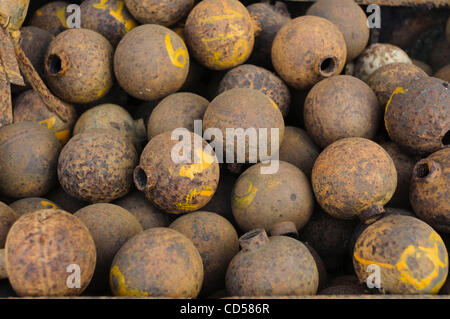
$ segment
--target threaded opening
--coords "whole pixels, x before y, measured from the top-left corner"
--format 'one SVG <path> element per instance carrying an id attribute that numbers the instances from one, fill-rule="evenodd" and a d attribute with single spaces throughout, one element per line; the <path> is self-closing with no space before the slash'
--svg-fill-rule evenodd
<path id="1" fill-rule="evenodd" d="M 330 56 L 323 58 L 319 65 L 319 74 L 320 74 L 324 77 L 329 77 L 335 74 L 337 66 L 337 62 L 335 57 Z"/>
<path id="2" fill-rule="evenodd" d="M 430 170 L 428 164 L 426 163 L 421 163 L 423 164 L 418 164 L 418 166 L 416 168 L 416 173 L 417 177 L 421 178 L 425 178 L 426 177 L 430 174 Z"/>
<path id="3" fill-rule="evenodd" d="M 57 55 L 55 54 L 53 54 L 49 56 L 47 63 L 49 73 L 54 76 L 59 74 L 62 70 L 62 62 L 61 58 Z"/>
<path id="4" fill-rule="evenodd" d="M 134 174 L 134 178 L 136 187 L 140 190 L 144 190 L 147 185 L 147 180 L 148 182 L 147 176 L 144 170 L 138 167 L 135 171 Z"/>

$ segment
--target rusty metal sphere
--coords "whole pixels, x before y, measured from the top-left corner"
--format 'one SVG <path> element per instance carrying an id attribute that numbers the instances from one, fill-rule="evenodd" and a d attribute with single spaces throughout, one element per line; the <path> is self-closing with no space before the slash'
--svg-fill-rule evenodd
<path id="1" fill-rule="evenodd" d="M 445 233 L 450 233 L 450 148 L 447 147 L 432 154 L 424 159 L 420 160 L 414 167 L 412 171 L 412 176 L 409 196 L 412 207 L 417 216 L 429 224 L 438 231 Z"/>
<path id="2" fill-rule="evenodd" d="M 390 137 L 394 142 L 407 151 L 413 154 L 425 154 L 436 151 L 450 143 L 450 83 L 431 77 L 425 77 L 418 80 L 410 82 L 404 87 L 399 87 L 395 90 L 386 106 L 386 110 L 384 119 L 386 128 Z"/>
<path id="3" fill-rule="evenodd" d="M 142 142 L 146 139 L 145 126 L 142 120 L 134 120 L 127 110 L 118 105 L 112 104 L 102 104 L 89 109 L 80 116 L 75 125 L 73 131 L 73 136 L 91 129 L 111 129 L 130 140 L 138 151 L 139 149 L 140 151 Z"/>
<path id="4" fill-rule="evenodd" d="M 93 238 L 96 247 L 97 257 L 96 268 L 92 279 L 91 286 L 94 290 L 101 290 L 108 287 L 109 270 L 114 257 L 121 247 L 130 239 L 139 233 L 143 231 L 142 227 L 138 221 L 131 213 L 119 206 L 106 203 L 99 203 L 86 206 L 76 212 L 74 215 L 81 220 L 88 229 Z"/>
<path id="5" fill-rule="evenodd" d="M 9 197 L 14 198 L 19 198 L 45 195 L 54 185 L 56 181 L 56 168 L 61 145 L 55 136 L 45 127 L 37 123 L 27 122 L 21 122 L 2 127 L 0 130 L 0 181 L 0 192 Z"/>
<path id="6" fill-rule="evenodd" d="M 142 25 L 132 30 L 123 37 L 116 50 L 114 58 L 114 71 L 118 82 L 123 89 L 129 94 L 139 99 L 150 101 L 156 100 L 162 98 L 179 90 L 184 83 L 188 75 L 189 67 L 189 54 L 185 45 L 181 37 L 171 30 L 162 26 L 152 24 L 150 25 Z"/>
<path id="7" fill-rule="evenodd" d="M 238 88 L 249 88 L 257 90 L 271 98 L 278 107 L 285 118 L 288 114 L 291 101 L 291 97 L 289 89 L 285 83 L 276 75 L 270 71 L 265 69 L 264 68 L 249 64 L 245 64 L 234 68 L 227 72 L 220 82 L 218 92 L 220 94 L 227 90 Z"/>
<path id="8" fill-rule="evenodd" d="M 194 132 L 194 120 L 203 120 L 203 116 L 209 104 L 209 101 L 201 96 L 188 92 L 180 92 L 169 95 L 162 100 L 153 110 L 148 120 L 147 129 L 147 134 L 149 139 L 167 131 L 171 131 L 180 128 L 186 128 L 190 131 Z"/>
<path id="9" fill-rule="evenodd" d="M 96 262 L 96 248 L 92 237 L 88 229 L 79 219 L 64 211 L 56 209 L 45 209 L 23 215 L 12 226 L 6 240 L 5 251 L 5 261 L 8 278 L 15 292 L 20 296 L 73 296 L 80 295 L 88 285 L 93 275 Z M 79 271 L 79 287 L 71 287 L 69 275 L 75 271 Z"/>
<path id="10" fill-rule="evenodd" d="M 296 239 L 284 236 L 273 236 L 269 238 L 263 229 L 257 229 L 247 233 L 240 237 L 239 241 L 242 249 L 232 260 L 229 265 L 226 275 L 226 289 L 230 296 L 265 296 L 312 295 L 316 294 L 318 288 L 319 276 L 315 260 L 305 245 Z"/>
<path id="11" fill-rule="evenodd" d="M 351 219 L 358 216 L 364 221 L 369 220 L 383 212 L 383 206 L 390 200 L 394 193 L 397 185 L 397 174 L 394 163 L 386 151 L 376 143 L 366 139 L 357 137 L 339 139 L 327 147 L 317 158 L 312 171 L 312 184 L 317 201 L 325 211 L 336 218 Z"/>
<path id="12" fill-rule="evenodd" d="M 158 227 L 168 227 L 170 223 L 168 215 L 158 210 L 145 196 L 142 192 L 134 191 L 115 201 L 114 204 L 119 206 L 127 210 L 137 218 L 144 230 L 151 228 Z"/>
<path id="13" fill-rule="evenodd" d="M 125 195 L 129 192 L 132 186 L 133 172 L 137 159 L 137 154 L 131 142 L 126 138 L 111 130 L 103 129 L 92 129 L 76 135 L 66 144 L 61 152 L 58 163 L 58 177 L 61 185 L 65 192 L 72 196 L 85 201 L 94 202 L 109 202 Z"/>
<path id="14" fill-rule="evenodd" d="M 116 47 L 124 35 L 137 26 L 137 23 L 127 9 L 123 0 L 111 0 L 107 1 L 89 0 L 84 0 L 80 6 L 80 13 L 82 17 L 81 22 L 81 27 L 95 31 L 101 34 L 108 39 L 113 47 Z"/>
<path id="15" fill-rule="evenodd" d="M 134 172 L 134 181 L 138 190 L 143 191 L 156 207 L 167 212 L 177 214 L 199 210 L 210 201 L 217 188 L 220 172 L 219 166 L 214 152 L 207 142 L 194 133 L 185 130 L 182 142 L 172 139 L 172 131 L 162 133 L 151 139 L 142 152 L 139 163 Z M 180 145 L 190 147 L 190 156 L 184 159 L 172 157 L 175 152 L 181 152 Z"/>
<path id="16" fill-rule="evenodd" d="M 280 146 L 279 153 L 279 160 L 291 163 L 304 172 L 306 176 L 310 177 L 313 166 L 316 159 L 320 152 L 320 149 L 312 140 L 305 130 L 292 126 L 286 126 L 285 129 L 283 141 Z"/>
<path id="17" fill-rule="evenodd" d="M 254 26 L 248 11 L 240 1 L 234 0 L 204 0 L 197 4 L 188 16 L 185 26 L 184 35 L 187 43 L 192 53 L 196 60 L 206 67 L 213 70 L 223 70 L 231 68 L 244 63 L 251 55 L 254 45 Z"/>
<path id="18" fill-rule="evenodd" d="M 201 293 L 204 295 L 218 290 L 224 287 L 226 269 L 231 260 L 239 251 L 238 235 L 231 223 L 221 216 L 215 213 L 202 211 L 198 211 L 177 218 L 170 226 L 170 228 L 178 231 L 192 241 L 202 257 L 204 269 L 204 279 Z"/>
<path id="19" fill-rule="evenodd" d="M 112 264 L 110 274 L 110 284 L 112 292 L 117 296 L 138 296 L 184 298 L 195 298 L 199 294 L 203 281 L 204 273 L 203 269 L 202 258 L 192 242 L 178 231 L 168 228 L 153 228 L 148 229 L 127 241 L 117 253 Z"/>
<path id="20" fill-rule="evenodd" d="M 366 282 L 367 278 L 371 273 L 366 270 L 369 265 L 375 265 L 379 267 L 381 278 L 381 291 L 385 293 L 398 294 L 437 294 L 444 283 L 448 273 L 448 254 L 442 239 L 430 226 L 416 218 L 408 216 L 392 215 L 381 219 L 365 229 L 356 242 L 353 255 L 353 263 L 360 282 Z"/>
<path id="21" fill-rule="evenodd" d="M 9 231 L 14 222 L 19 218 L 19 214 L 9 206 L 2 202 L 0 202 L 0 249 L 3 249 L 5 245 L 6 238 Z"/>
<path id="22" fill-rule="evenodd" d="M 381 67 L 391 63 L 398 62 L 412 64 L 412 62 L 407 53 L 400 48 L 396 46 L 390 44 L 380 43 L 375 43 L 366 48 L 362 54 L 358 58 L 355 63 L 354 76 L 366 82 L 373 73 Z"/>
<path id="23" fill-rule="evenodd" d="M 112 67 L 113 57 L 113 48 L 107 39 L 100 34 L 94 31 L 86 29 L 69 29 L 59 34 L 51 43 L 47 51 L 45 59 L 45 77 L 52 92 L 65 101 L 71 103 L 85 104 L 98 100 L 106 95 L 112 87 L 114 79 Z"/>
<path id="24" fill-rule="evenodd" d="M 234 161 L 237 161 L 238 150 L 238 146 L 233 137 L 227 136 L 227 130 L 234 129 L 236 134 L 236 129 L 252 130 L 263 143 L 252 144 L 246 138 L 245 143 L 245 161 L 249 162 L 251 153 L 256 155 L 260 161 L 270 158 L 277 151 L 279 147 L 276 143 L 271 141 L 275 138 L 273 131 L 278 132 L 278 144 L 282 142 L 284 134 L 284 121 L 281 112 L 274 102 L 264 94 L 256 90 L 247 88 L 236 88 L 224 92 L 215 98 L 209 105 L 204 115 L 203 122 L 203 127 L 206 132 L 210 128 L 218 128 L 222 133 L 222 137 L 216 136 L 218 146 L 223 147 L 223 150 L 230 149 L 234 149 Z M 265 149 L 267 154 L 261 154 Z M 266 134 L 267 138 L 264 138 L 262 134 Z"/>
<path id="25" fill-rule="evenodd" d="M 363 9 L 353 0 L 341 0 L 337 1 L 333 0 L 319 0 L 309 7 L 308 11 L 305 13 L 308 15 L 318 16 L 326 19 L 334 23 L 343 34 L 347 48 L 347 61 L 351 61 L 360 55 L 366 47 L 369 40 L 370 30 L 367 24 L 367 18 Z"/>
<path id="26" fill-rule="evenodd" d="M 377 134 L 382 116 L 382 112 L 378 104 L 376 96 L 369 86 L 362 81 L 352 76 L 346 75 L 340 75 L 322 80 L 313 87 L 308 94 L 304 106 L 304 118 L 305 126 L 309 134 L 320 147 L 324 148 L 338 139 L 346 137 L 361 137 L 369 139 L 373 139 Z"/>
<path id="27" fill-rule="evenodd" d="M 53 1 L 46 4 L 34 12 L 30 22 L 30 25 L 43 29 L 49 32 L 55 36 L 64 31 L 68 29 L 67 20 L 68 15 L 66 12 L 66 8 L 71 3 L 64 1 Z"/>
<path id="28" fill-rule="evenodd" d="M 33 90 L 29 90 L 20 94 L 14 99 L 13 108 L 13 113 L 14 123 L 27 122 L 36 122 L 48 128 L 60 142 L 63 146 L 70 139 L 73 127 L 77 118 L 77 113 L 73 105 L 65 103 L 66 109 L 70 115 L 70 117 L 66 123 L 56 114 L 50 111 L 37 92 Z"/>
<path id="29" fill-rule="evenodd" d="M 427 75 L 423 70 L 413 64 L 394 62 L 381 67 L 371 74 L 367 81 L 367 83 L 376 95 L 379 102 L 380 107 L 384 110 L 389 99 L 397 87 L 406 87 L 410 81 L 414 81 L 422 77 L 426 77 Z"/>
<path id="30" fill-rule="evenodd" d="M 346 61 L 347 51 L 345 41 L 341 31 L 331 22 L 323 18 L 314 16 L 303 16 L 294 19 L 284 25 L 277 34 L 274 40 L 271 53 L 273 66 L 282 79 L 287 82 L 290 86 L 300 90 L 307 89 L 311 87 L 322 79 L 340 74 L 344 67 Z"/>
<path id="31" fill-rule="evenodd" d="M 47 209 L 59 209 L 58 205 L 48 199 L 36 197 L 28 197 L 12 202 L 9 206 L 20 216 L 21 216 L 27 213 L 31 213 L 38 210 Z"/>
<path id="32" fill-rule="evenodd" d="M 257 164 L 250 167 L 239 177 L 234 186 L 231 199 L 233 215 L 237 223 L 242 230 L 246 232 L 258 228 L 262 228 L 269 231 L 278 224 L 284 222 L 293 222 L 295 230 L 301 229 L 308 221 L 314 209 L 314 199 L 310 183 L 305 174 L 299 169 L 290 163 L 279 161 L 279 166 L 277 172 L 270 174 L 265 174 L 261 171 L 265 164 Z"/>
<path id="33" fill-rule="evenodd" d="M 194 0 L 125 0 L 126 6 L 132 15 L 142 24 L 155 24 L 162 25 L 167 27 L 173 25 L 187 15 L 191 10 L 194 5 Z"/>

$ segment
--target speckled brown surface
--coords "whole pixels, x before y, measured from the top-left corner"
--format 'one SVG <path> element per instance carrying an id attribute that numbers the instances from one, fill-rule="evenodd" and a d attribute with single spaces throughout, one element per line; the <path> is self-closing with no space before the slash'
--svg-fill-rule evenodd
<path id="1" fill-rule="evenodd" d="M 127 33 L 118 45 L 114 58 L 114 69 L 117 81 L 124 90 L 131 95 L 139 99 L 149 101 L 157 100 L 177 91 L 184 83 L 187 77 L 189 69 L 189 54 L 183 41 L 175 32 L 162 26 L 156 25 L 142 25 Z"/>
<path id="2" fill-rule="evenodd" d="M 370 76 L 378 69 L 383 66 L 391 63 L 398 62 L 412 64 L 411 60 L 405 51 L 398 47 L 390 44 L 384 43 L 376 43 L 367 47 L 363 52 L 357 59 L 355 63 L 354 75 L 363 81 L 367 81 Z"/>
<path id="3" fill-rule="evenodd" d="M 204 267 L 204 279 L 202 289 L 202 295 L 214 292 L 224 287 L 225 281 L 225 275 L 228 265 L 231 260 L 239 251 L 238 235 L 236 231 L 229 221 L 217 214 L 203 211 L 199 211 L 182 216 L 174 221 L 170 226 L 170 228 L 177 230 L 192 241 L 201 255 Z"/>
<path id="4" fill-rule="evenodd" d="M 73 131 L 73 135 L 78 134 L 90 129 L 111 129 L 130 140 L 134 145 L 137 150 L 142 150 L 142 141 L 146 140 L 145 127 L 143 122 L 135 121 L 127 110 L 120 106 L 115 104 L 103 104 L 94 107 L 81 114 L 74 127 Z"/>
<path id="5" fill-rule="evenodd" d="M 36 122 L 46 127 L 53 132 L 55 136 L 60 142 L 63 145 L 70 139 L 73 127 L 75 123 L 77 116 L 76 110 L 72 105 L 65 103 L 66 109 L 70 116 L 69 121 L 65 122 L 56 114 L 50 111 L 42 100 L 37 92 L 33 90 L 28 90 L 17 96 L 14 100 L 13 107 L 14 105 L 13 113 L 14 121 L 15 123 L 22 122 Z"/>
<path id="6" fill-rule="evenodd" d="M 363 9 L 352 0 L 342 0 L 338 1 L 332 0 L 318 0 L 308 10 L 306 14 L 325 18 L 335 24 L 342 33 L 346 42 L 347 52 L 347 60 L 350 61 L 359 56 L 365 48 L 369 40 L 370 30 L 367 25 L 367 19 L 366 14 Z"/>
<path id="7" fill-rule="evenodd" d="M 171 26 L 188 14 L 194 5 L 194 0 L 144 0 L 146 1 L 138 0 L 125 0 L 125 4 L 133 16 L 142 24 L 156 24 L 166 26 Z"/>
<path id="8" fill-rule="evenodd" d="M 313 257 L 306 246 L 299 241 L 290 237 L 280 236 L 274 236 L 253 245 L 247 246 L 234 257 L 228 267 L 226 278 L 226 284 L 227 292 L 232 296 L 249 296 L 312 295 L 316 294 L 318 287 L 318 272 L 316 264 Z M 240 243 L 244 239 L 241 236 Z"/>
<path id="9" fill-rule="evenodd" d="M 123 246 L 116 255 L 112 264 L 110 276 L 110 284 L 114 295 L 123 296 L 132 296 L 186 298 L 196 298 L 201 288 L 204 274 L 201 256 L 191 241 L 179 232 L 168 228 L 151 228 L 134 237 Z"/>
<path id="10" fill-rule="evenodd" d="M 264 2 L 256 3 L 252 4 L 247 7 L 249 13 L 255 24 L 255 44 L 251 59 L 255 59 L 265 65 L 271 65 L 271 50 L 273 41 L 277 33 L 281 28 L 285 24 L 291 20 L 291 18 L 285 3 L 277 0 L 274 5 Z"/>
<path id="11" fill-rule="evenodd" d="M 194 133 L 194 120 L 202 120 L 205 112 L 209 104 L 209 101 L 201 96 L 188 92 L 178 92 L 170 95 L 163 99 L 152 112 L 148 120 L 147 129 L 147 133 L 149 140 L 159 134 L 179 128 L 186 128 Z"/>
<path id="12" fill-rule="evenodd" d="M 383 66 L 378 69 L 368 78 L 367 83 L 371 89 L 375 92 L 381 108 L 384 112 L 387 103 L 392 94 L 397 87 L 406 87 L 410 81 L 416 80 L 422 77 L 426 77 L 427 75 L 423 70 L 413 64 L 399 62 L 395 62 Z"/>
<path id="13" fill-rule="evenodd" d="M 368 85 L 353 76 L 345 75 L 340 75 L 325 79 L 316 84 L 309 92 L 305 101 L 304 108 L 304 118 L 305 126 L 309 134 L 320 147 L 324 148 L 338 139 L 348 137 L 361 137 L 369 139 L 373 139 L 378 131 L 382 117 L 382 112 L 379 106 L 375 95 Z"/>
<path id="14" fill-rule="evenodd" d="M 30 25 L 43 29 L 49 32 L 55 36 L 68 28 L 66 20 L 67 16 L 65 12 L 66 8 L 69 4 L 69 2 L 61 1 L 55 1 L 48 3 L 35 11 L 30 21 Z"/>
<path id="15" fill-rule="evenodd" d="M 375 142 L 362 138 L 353 137 L 338 140 L 326 148 L 317 158 L 312 171 L 312 184 L 317 201 L 326 212 L 337 218 L 350 219 L 360 215 L 364 211 L 373 207 L 381 207 L 390 200 L 395 191 L 397 183 L 397 174 L 393 161 L 385 150 Z"/>
<path id="16" fill-rule="evenodd" d="M 447 65 L 439 69 L 434 75 L 434 77 L 438 78 L 447 82 L 450 82 L 450 64 Z"/>
<path id="17" fill-rule="evenodd" d="M 304 242 L 309 244 L 315 249 L 322 259 L 327 270 L 331 272 L 337 272 L 344 268 L 344 261 L 348 256 L 348 249 L 350 241 L 355 224 L 355 222 L 335 218 L 319 209 L 317 209 L 312 215 L 310 220 L 300 232 L 300 237 Z"/>
<path id="18" fill-rule="evenodd" d="M 172 132 L 167 132 L 160 134 L 152 139 L 144 149 L 141 155 L 139 165 L 136 169 L 134 175 L 134 179 L 136 187 L 145 193 L 148 199 L 160 209 L 168 212 L 177 214 L 199 210 L 201 208 L 209 202 L 217 188 L 220 172 L 219 165 L 215 157 L 214 152 L 205 141 L 199 136 L 186 130 L 186 136 L 191 140 L 185 144 L 191 146 L 191 156 L 185 160 L 178 163 L 178 159 L 172 157 L 172 152 L 176 152 L 177 146 L 181 144 L 177 139 L 173 140 L 171 138 Z M 201 149 L 195 143 L 196 138 L 202 143 Z"/>
<path id="19" fill-rule="evenodd" d="M 17 295 L 22 296 L 75 296 L 81 294 L 91 280 L 96 261 L 96 253 L 94 241 L 88 230 L 80 220 L 68 213 L 61 210 L 49 209 L 51 210 L 42 210 L 22 216 L 12 227 L 6 241 L 6 268 L 9 280 Z M 67 284 L 68 274 L 67 267 L 73 264 L 80 266 L 80 288 L 69 288 Z"/>
<path id="20" fill-rule="evenodd" d="M 286 126 L 285 129 L 283 141 L 280 146 L 279 154 L 280 160 L 288 162 L 294 165 L 300 169 L 309 177 L 311 176 L 311 172 L 315 161 L 320 152 L 320 149 L 312 140 L 305 130 L 292 126 Z"/>
<path id="21" fill-rule="evenodd" d="M 393 161 L 397 172 L 397 185 L 396 190 L 392 198 L 388 203 L 389 206 L 401 208 L 410 208 L 409 197 L 409 188 L 414 166 L 417 160 L 415 156 L 411 156 L 410 154 L 406 153 L 394 143 L 391 141 L 387 141 L 385 142 L 381 142 L 380 144 L 386 151 L 389 155 Z"/>
<path id="22" fill-rule="evenodd" d="M 258 228 L 262 228 L 269 232 L 276 224 L 283 222 L 289 221 L 294 223 L 297 230 L 302 228 L 308 221 L 314 209 L 314 198 L 309 180 L 303 172 L 293 165 L 286 162 L 280 161 L 278 171 L 272 174 L 262 174 L 261 169 L 265 164 L 256 164 L 247 169 L 239 178 L 236 182 L 234 186 L 231 199 L 233 212 L 233 216 L 241 229 L 246 232 Z"/>
<path id="23" fill-rule="evenodd" d="M 381 276 L 381 292 L 397 294 L 437 294 L 446 279 L 448 271 L 448 255 L 441 237 L 427 224 L 413 217 L 396 215 L 383 218 L 366 228 L 356 242 L 353 258 L 355 270 L 361 282 L 365 282 L 371 272 L 365 270 L 371 264 L 378 266 Z"/>
<path id="24" fill-rule="evenodd" d="M 93 202 L 109 202 L 125 195 L 131 190 L 133 170 L 137 161 L 137 154 L 131 142 L 126 138 L 111 130 L 101 129 L 91 129 L 75 136 L 67 143 L 61 152 L 58 163 L 58 175 L 59 181 L 64 190 L 70 195 L 83 200 Z"/>
<path id="25" fill-rule="evenodd" d="M 125 34 L 137 26 L 137 23 L 127 9 L 123 0 L 111 0 L 107 1 L 91 0 L 84 0 L 80 6 L 82 19 L 81 20 L 81 27 L 95 31 L 101 34 L 108 39 L 113 47 L 116 47 L 119 42 Z"/>
<path id="26" fill-rule="evenodd" d="M 27 197 L 29 198 L 24 198 L 11 203 L 9 206 L 20 216 L 24 215 L 24 214 L 33 212 L 38 210 L 47 209 L 59 209 L 59 207 L 53 202 L 49 200 L 44 198 L 34 197 Z"/>
<path id="27" fill-rule="evenodd" d="M 184 33 L 186 41 L 194 57 L 203 65 L 210 69 L 217 70 L 223 70 L 228 69 L 243 63 L 249 58 L 254 46 L 254 28 L 253 23 L 247 10 L 242 3 L 236 0 L 204 0 L 195 6 L 188 16 L 186 21 Z"/>
<path id="28" fill-rule="evenodd" d="M 100 203 L 87 206 L 77 211 L 74 215 L 82 221 L 89 230 L 95 243 L 97 254 L 97 260 L 95 272 L 90 286 L 93 289 L 104 289 L 108 287 L 109 270 L 114 257 L 121 247 L 130 239 L 139 233 L 143 231 L 142 227 L 136 218 L 129 212 L 125 209 L 116 205 L 104 203 Z"/>
<path id="29" fill-rule="evenodd" d="M 58 35 L 51 43 L 48 49 L 45 59 L 45 78 L 52 92 L 65 101 L 71 103 L 76 103 L 80 104 L 92 102 L 98 100 L 107 94 L 113 84 L 114 78 L 112 66 L 113 66 L 113 48 L 107 39 L 100 34 L 91 30 L 85 29 L 69 29 Z"/>
<path id="30" fill-rule="evenodd" d="M 303 16 L 294 19 L 283 26 L 277 34 L 274 40 L 272 48 L 272 62 L 275 69 L 282 79 L 283 79 L 291 86 L 297 89 L 308 89 L 323 78 L 340 74 L 344 67 L 346 60 L 347 51 L 345 41 L 343 35 L 335 25 L 329 21 L 323 18 L 312 16 Z"/>
<path id="31" fill-rule="evenodd" d="M 432 226 L 435 230 L 450 234 L 450 148 L 447 147 L 430 155 L 416 164 L 412 172 L 410 192 L 410 197 L 411 204 L 417 216 Z"/>
<path id="32" fill-rule="evenodd" d="M 448 137 L 450 129 L 450 83 L 431 77 L 426 77 L 410 83 L 404 87 L 398 88 L 392 95 L 390 101 L 386 106 L 385 119 L 385 125 L 390 137 L 393 141 L 404 149 L 414 154 L 424 154 L 433 152 L 449 144 Z"/>
<path id="33" fill-rule="evenodd" d="M 58 157 L 61 147 L 59 142 L 56 138 L 48 129 L 37 123 L 25 122 L 9 125 L 0 129 L 0 181 L 0 191 L 5 195 L 14 198 L 28 197 L 45 195 L 54 185 L 56 181 L 56 168 Z"/>
<path id="34" fill-rule="evenodd" d="M 157 227 L 168 227 L 170 223 L 169 218 L 167 214 L 160 211 L 148 200 L 142 192 L 136 191 L 132 191 L 124 197 L 120 198 L 113 203 L 122 207 L 127 210 L 137 218 L 144 230 L 147 229 Z"/>
<path id="35" fill-rule="evenodd" d="M 284 117 L 287 116 L 291 102 L 291 98 L 289 89 L 287 86 L 277 75 L 270 71 L 258 66 L 249 64 L 245 64 L 234 68 L 226 73 L 220 83 L 218 93 L 222 93 L 227 90 L 235 88 L 249 88 L 257 90 L 271 98 L 280 110 Z"/>
<path id="36" fill-rule="evenodd" d="M 10 207 L 2 202 L 0 202 L 0 249 L 4 248 L 7 235 L 13 223 L 18 219 L 19 215 Z"/>
<path id="37" fill-rule="evenodd" d="M 258 136 L 262 136 L 257 130 L 264 129 L 267 134 L 266 145 L 249 145 L 248 139 L 246 139 L 245 154 L 245 159 L 247 163 L 250 158 L 250 152 L 256 151 L 259 159 L 267 159 L 266 154 L 259 154 L 265 146 L 268 155 L 273 154 L 278 150 L 279 145 L 272 145 L 272 129 L 278 129 L 279 144 L 281 144 L 284 134 L 284 121 L 281 113 L 277 106 L 265 95 L 257 90 L 246 88 L 237 88 L 224 92 L 215 98 L 209 105 L 205 113 L 203 120 L 203 128 L 205 131 L 209 128 L 219 128 L 222 132 L 222 142 L 217 143 L 223 145 L 224 151 L 228 147 L 234 148 L 235 162 L 237 155 L 237 145 L 232 138 L 227 138 L 227 129 L 232 128 L 236 130 L 240 128 L 244 130 L 251 129 L 255 129 Z M 218 141 L 220 141 L 220 137 L 216 137 Z"/>

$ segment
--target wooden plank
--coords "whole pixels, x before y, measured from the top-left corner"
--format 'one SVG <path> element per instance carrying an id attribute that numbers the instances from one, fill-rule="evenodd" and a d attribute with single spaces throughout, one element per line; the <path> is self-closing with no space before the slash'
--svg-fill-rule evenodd
<path id="1" fill-rule="evenodd" d="M 363 5 L 374 4 L 385 6 L 417 6 L 421 5 L 429 7 L 450 7 L 450 0 L 354 0 L 358 3 Z M 286 0 L 293 2 L 315 2 L 315 0 Z"/>

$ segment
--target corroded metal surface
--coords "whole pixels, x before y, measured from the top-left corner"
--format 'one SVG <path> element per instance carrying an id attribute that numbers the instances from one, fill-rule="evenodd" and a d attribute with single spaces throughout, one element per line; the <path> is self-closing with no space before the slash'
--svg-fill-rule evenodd
<path id="1" fill-rule="evenodd" d="M 354 0 L 359 4 L 365 5 L 374 4 L 385 6 L 414 6 L 423 5 L 437 7 L 442 7 L 450 5 L 448 0 Z M 293 2 L 316 2 L 313 0 L 287 0 Z"/>

